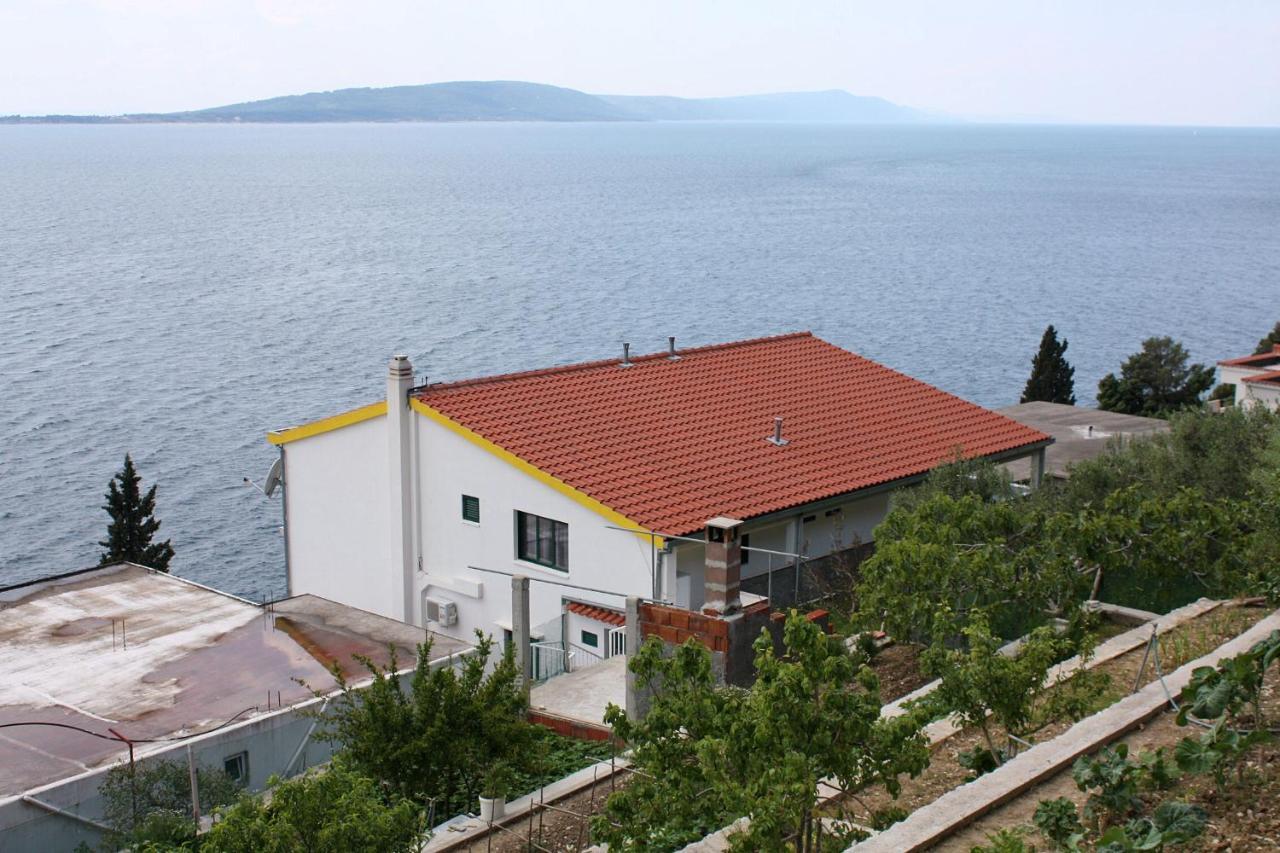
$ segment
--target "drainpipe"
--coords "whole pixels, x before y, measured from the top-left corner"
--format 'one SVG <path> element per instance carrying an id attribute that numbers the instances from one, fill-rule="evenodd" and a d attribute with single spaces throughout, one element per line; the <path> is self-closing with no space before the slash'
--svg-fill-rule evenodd
<path id="1" fill-rule="evenodd" d="M 293 596 L 290 555 L 289 536 L 288 496 L 286 463 L 285 459 L 286 447 L 282 443 L 279 447 L 281 471 L 280 480 L 282 515 L 282 534 L 284 542 L 284 554 L 286 574 L 286 596 Z"/>

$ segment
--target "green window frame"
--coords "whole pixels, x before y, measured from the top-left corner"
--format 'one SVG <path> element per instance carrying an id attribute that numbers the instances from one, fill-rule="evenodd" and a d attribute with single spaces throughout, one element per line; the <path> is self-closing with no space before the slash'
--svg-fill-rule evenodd
<path id="1" fill-rule="evenodd" d="M 585 630 L 580 631 L 580 637 L 582 645 L 594 648 L 599 648 L 599 636 L 597 633 Z"/>
<path id="2" fill-rule="evenodd" d="M 516 510 L 516 555 L 519 560 L 564 572 L 568 572 L 568 527 L 566 523 Z"/>
<path id="3" fill-rule="evenodd" d="M 462 520 L 478 524 L 480 521 L 480 502 L 478 497 L 462 494 L 461 499 Z"/>

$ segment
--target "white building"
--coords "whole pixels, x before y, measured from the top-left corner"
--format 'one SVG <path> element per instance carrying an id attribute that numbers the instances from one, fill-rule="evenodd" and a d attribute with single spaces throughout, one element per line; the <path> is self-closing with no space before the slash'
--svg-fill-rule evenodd
<path id="1" fill-rule="evenodd" d="M 1280 410 L 1280 344 L 1274 345 L 1270 352 L 1222 361 L 1218 363 L 1221 383 L 1235 385 L 1234 404 L 1247 409 L 1259 404 L 1274 411 Z"/>
<path id="2" fill-rule="evenodd" d="M 289 593 L 312 593 L 466 639 L 475 629 L 500 636 L 511 629 L 510 576 L 529 576 L 533 633 L 582 655 L 605 657 L 616 651 L 623 598 L 633 594 L 697 610 L 705 606 L 703 529 L 707 520 L 723 515 L 744 521 L 743 588 L 787 602 L 800 585 L 791 554 L 815 557 L 867 544 L 887 508 L 889 490 L 917 480 L 958 453 L 1002 460 L 1029 456 L 1037 482 L 1051 437 L 804 333 L 720 345 L 617 359 L 472 380 L 414 386 L 410 362 L 400 355 L 391 361 L 386 400 L 321 421 L 270 433 L 283 458 Z"/>

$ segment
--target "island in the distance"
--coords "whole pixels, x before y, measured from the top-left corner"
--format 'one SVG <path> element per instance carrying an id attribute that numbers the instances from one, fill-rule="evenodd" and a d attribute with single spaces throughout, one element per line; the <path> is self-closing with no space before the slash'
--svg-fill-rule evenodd
<path id="1" fill-rule="evenodd" d="M 594 95 L 567 88 L 517 81 L 466 81 L 380 88 L 355 88 L 280 97 L 184 112 L 127 114 L 114 116 L 60 115 L 0 117 L 0 123 L 171 123 L 288 122 L 511 121 L 800 121 L 882 123 L 937 121 L 941 118 L 876 97 L 854 95 L 842 90 L 817 91 L 711 98 Z"/>

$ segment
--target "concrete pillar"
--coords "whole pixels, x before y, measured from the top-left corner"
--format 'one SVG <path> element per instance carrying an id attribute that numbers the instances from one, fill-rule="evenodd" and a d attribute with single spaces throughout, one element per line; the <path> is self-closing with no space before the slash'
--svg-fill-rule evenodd
<path id="1" fill-rule="evenodd" d="M 1045 470 L 1046 451 L 1043 447 L 1033 452 L 1030 459 L 1030 485 L 1032 489 L 1038 489 L 1043 481 Z"/>
<path id="2" fill-rule="evenodd" d="M 407 623 L 416 625 L 413 595 L 415 560 L 413 541 L 414 537 L 412 489 L 414 461 L 411 448 L 412 413 L 409 407 L 408 394 L 413 385 L 413 369 L 408 357 L 398 354 L 389 361 L 387 383 L 387 420 L 389 479 L 389 527 L 391 568 L 399 591 L 401 618 Z"/>
<path id="3" fill-rule="evenodd" d="M 511 577 L 512 639 L 514 647 L 514 655 L 521 691 L 527 702 L 532 682 L 532 652 L 530 644 L 530 617 L 529 578 L 517 575 Z"/>
<path id="4" fill-rule="evenodd" d="M 633 720 L 639 719 L 648 711 L 648 696 L 642 685 L 638 684 L 637 676 L 632 672 L 628 663 L 625 673 L 625 710 L 628 717 Z M 625 624 L 627 651 L 628 655 L 632 655 L 639 651 L 642 640 L 641 635 L 639 609 L 641 598 L 632 596 L 626 598 L 625 611 Z"/>
<path id="5" fill-rule="evenodd" d="M 741 546 L 740 535 L 741 521 L 724 517 L 717 517 L 706 522 L 705 567 L 705 593 L 703 612 L 720 616 L 738 612 L 741 608 L 740 591 L 741 569 Z"/>

